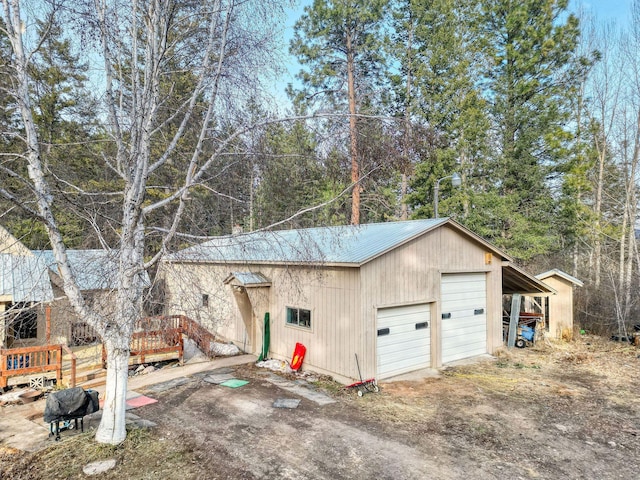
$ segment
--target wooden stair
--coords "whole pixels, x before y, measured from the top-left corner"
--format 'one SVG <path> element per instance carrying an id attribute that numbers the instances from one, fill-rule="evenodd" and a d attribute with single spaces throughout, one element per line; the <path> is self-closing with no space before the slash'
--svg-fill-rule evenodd
<path id="1" fill-rule="evenodd" d="M 104 385 L 106 384 L 106 369 L 103 369 L 101 364 L 97 365 L 88 365 L 81 370 L 77 370 L 76 375 L 76 385 L 84 388 L 85 389 L 89 389 Z M 64 379 L 64 372 L 63 377 Z"/>
<path id="2" fill-rule="evenodd" d="M 93 345 L 84 347 L 73 347 L 73 352 L 76 357 L 76 362 L 75 385 L 88 389 L 106 384 L 106 370 L 102 368 L 101 354 L 102 350 L 101 345 Z M 63 366 L 62 383 L 67 387 L 71 385 L 72 371 L 72 365 L 71 356 L 67 354 L 63 356 Z"/>

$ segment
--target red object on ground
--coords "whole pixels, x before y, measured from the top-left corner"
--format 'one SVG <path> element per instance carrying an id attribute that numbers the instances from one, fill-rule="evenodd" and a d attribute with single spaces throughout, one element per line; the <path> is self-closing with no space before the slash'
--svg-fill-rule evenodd
<path id="1" fill-rule="evenodd" d="M 300 343 L 296 343 L 291 363 L 290 364 L 291 369 L 295 371 L 299 370 L 302 364 L 306 351 L 306 347 Z"/>

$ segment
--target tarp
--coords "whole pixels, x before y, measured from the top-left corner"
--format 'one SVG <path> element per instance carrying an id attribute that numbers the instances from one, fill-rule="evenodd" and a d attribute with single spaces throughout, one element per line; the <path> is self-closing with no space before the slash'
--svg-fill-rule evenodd
<path id="1" fill-rule="evenodd" d="M 44 414 L 44 421 L 47 423 L 55 421 L 79 418 L 99 410 L 99 405 L 98 392 L 90 390 L 86 391 L 81 387 L 76 387 L 50 393 L 47 397 Z"/>

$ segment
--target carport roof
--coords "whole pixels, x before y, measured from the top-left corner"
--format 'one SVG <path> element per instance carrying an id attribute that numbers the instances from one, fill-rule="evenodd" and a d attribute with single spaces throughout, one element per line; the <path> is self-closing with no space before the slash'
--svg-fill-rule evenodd
<path id="1" fill-rule="evenodd" d="M 510 294 L 519 293 L 525 295 L 540 295 L 544 296 L 550 294 L 556 294 L 555 290 L 547 285 L 542 281 L 518 267 L 511 262 L 504 262 L 502 270 L 502 286 L 503 294 Z"/>

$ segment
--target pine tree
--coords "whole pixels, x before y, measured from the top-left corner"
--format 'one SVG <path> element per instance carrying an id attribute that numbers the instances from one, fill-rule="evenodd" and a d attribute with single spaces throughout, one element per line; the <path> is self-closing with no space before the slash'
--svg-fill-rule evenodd
<path id="1" fill-rule="evenodd" d="M 381 49 L 381 23 L 388 0 L 315 0 L 312 6 L 305 8 L 305 13 L 296 24 L 290 50 L 305 68 L 298 76 L 305 88 L 299 95 L 325 101 L 324 106 L 340 113 L 349 113 L 349 153 L 351 161 L 352 201 L 351 224 L 360 224 L 360 172 L 361 152 L 358 146 L 358 114 L 364 113 L 362 107 L 365 100 L 370 102 L 379 78 L 383 60 L 380 55 Z"/>
<path id="2" fill-rule="evenodd" d="M 553 228 L 554 199 L 548 183 L 571 137 L 566 128 L 569 112 L 569 100 L 576 78 L 571 76 L 573 59 L 579 36 L 578 19 L 566 12 L 568 0 L 490 0 L 481 3 L 481 37 L 487 62 L 485 96 L 491 104 L 492 134 L 493 147 L 497 153 L 496 167 L 492 173 L 497 189 L 495 198 L 499 203 L 492 208 L 486 204 L 481 207 L 491 209 L 492 223 L 486 223 L 489 238 L 518 257 L 527 258 L 547 252 L 557 247 L 557 235 Z"/>
<path id="3" fill-rule="evenodd" d="M 413 209 L 413 216 L 419 218 L 433 215 L 433 187 L 437 180 L 456 171 L 464 177 L 479 176 L 486 151 L 485 137 L 488 126 L 486 115 L 486 101 L 481 97 L 475 80 L 478 76 L 474 61 L 477 57 L 477 48 L 470 35 L 477 16 L 473 8 L 466 2 L 455 0 L 405 0 L 396 2 L 393 41 L 390 50 L 400 67 L 398 73 L 392 76 L 396 113 L 404 118 L 403 150 L 406 158 L 405 170 L 410 171 L 411 163 L 416 164 L 415 175 L 411 184 L 412 190 L 407 199 Z M 450 185 L 443 184 L 443 195 L 455 197 L 444 202 L 448 214 L 460 217 L 469 216 L 468 188 L 450 192 Z M 479 188 L 479 182 L 474 181 L 475 188 Z"/>

